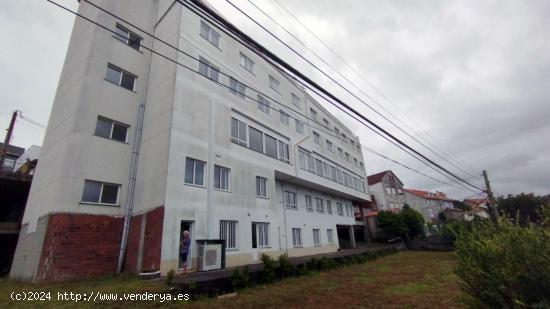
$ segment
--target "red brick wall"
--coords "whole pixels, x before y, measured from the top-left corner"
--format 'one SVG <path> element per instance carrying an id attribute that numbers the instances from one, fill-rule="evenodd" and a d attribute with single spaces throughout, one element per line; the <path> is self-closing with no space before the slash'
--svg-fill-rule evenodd
<path id="1" fill-rule="evenodd" d="M 36 278 L 38 282 L 89 278 L 116 273 L 123 226 L 123 218 L 100 215 L 70 214 L 52 214 L 49 218 Z M 145 229 L 142 262 L 142 271 L 160 270 L 160 258 L 164 207 L 159 207 L 144 214 L 133 216 L 130 225 L 126 254 L 124 264 L 124 271 L 135 273 L 137 269 L 142 220 L 147 217 Z"/>
<path id="2" fill-rule="evenodd" d="M 49 220 L 37 273 L 37 281 L 56 281 L 94 277 L 116 272 L 118 255 L 123 222 L 123 218 L 97 215 L 65 214 L 51 214 Z"/>
<path id="3" fill-rule="evenodd" d="M 163 227 L 164 207 L 159 207 L 146 214 L 147 218 L 147 222 L 145 231 L 142 261 L 142 271 L 144 272 L 161 270 L 160 269 L 161 251 Z"/>

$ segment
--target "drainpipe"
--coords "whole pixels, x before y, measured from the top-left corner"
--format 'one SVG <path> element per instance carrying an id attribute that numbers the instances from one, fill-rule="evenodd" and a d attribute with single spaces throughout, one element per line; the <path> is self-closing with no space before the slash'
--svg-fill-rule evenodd
<path id="1" fill-rule="evenodd" d="M 209 102 L 209 120 L 208 152 L 208 158 L 209 162 L 207 164 L 208 169 L 206 187 L 207 185 L 207 220 L 206 224 L 207 236 L 207 240 L 211 239 L 211 229 L 213 225 L 212 208 L 212 187 L 214 183 L 214 175 L 213 138 L 213 131 L 214 127 L 213 120 L 213 103 L 211 99 Z"/>
<path id="2" fill-rule="evenodd" d="M 144 92 L 144 101 L 139 107 L 136 125 L 134 143 L 132 149 L 132 154 L 128 187 L 122 236 L 121 241 L 117 269 L 117 274 L 121 274 L 125 253 L 127 248 L 127 244 L 134 199 L 137 170 L 139 158 L 141 138 L 142 134 L 145 108 L 147 97 L 152 58 L 152 51 L 149 55 L 148 71 L 146 84 Z M 157 0 L 157 7 L 155 13 L 155 22 L 157 17 L 159 3 Z M 153 29 L 153 35 L 155 35 L 156 25 Z M 154 41 L 154 37 L 152 40 L 151 47 L 153 47 Z"/>

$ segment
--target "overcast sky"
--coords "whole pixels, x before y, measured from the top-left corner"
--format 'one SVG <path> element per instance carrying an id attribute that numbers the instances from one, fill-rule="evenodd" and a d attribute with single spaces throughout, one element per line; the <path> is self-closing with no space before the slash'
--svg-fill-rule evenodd
<path id="1" fill-rule="evenodd" d="M 372 98 L 367 98 L 261 14 L 246 0 L 231 0 L 360 97 L 367 103 L 449 160 L 477 176 L 484 168 L 488 171 L 495 191 L 498 195 L 523 192 L 550 193 L 550 12 L 550 1 L 384 1 L 278 0 L 319 37 L 358 71 L 367 81 L 358 76 L 297 23 L 272 0 L 252 0 Z M 74 17 L 41 0 L 22 0 L 0 2 L 0 81 L 3 89 L 0 113 L 0 128 L 8 127 L 9 113 L 16 109 L 22 110 L 24 115 L 43 124 L 47 123 L 60 72 L 63 64 Z M 244 17 L 223 0 L 211 0 L 212 5 L 237 26 L 365 115 L 424 154 L 465 178 L 471 177 L 421 146 L 309 66 Z M 327 104 L 323 104 L 357 133 L 364 145 L 436 178 L 451 182 Z M 441 190 L 456 198 L 464 198 L 475 193 L 450 187 L 407 170 L 365 151 L 365 162 L 368 174 L 391 168 L 410 189 Z M 41 144 L 45 130 L 18 120 L 13 143 L 23 147 Z M 63 4 L 76 9 L 77 0 L 57 0 Z M 481 176 L 470 180 L 481 187 Z M 380 105 L 399 119 L 384 112 Z"/>

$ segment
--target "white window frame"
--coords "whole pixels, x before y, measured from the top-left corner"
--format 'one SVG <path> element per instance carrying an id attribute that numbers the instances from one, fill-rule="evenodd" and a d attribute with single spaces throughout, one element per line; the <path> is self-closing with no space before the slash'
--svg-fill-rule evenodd
<path id="1" fill-rule="evenodd" d="M 135 88 L 137 77 L 138 76 L 125 70 L 113 64 L 109 63 L 108 62 L 107 69 L 111 69 L 119 73 L 118 83 L 107 79 L 107 75 L 106 74 L 105 80 L 109 82 L 117 85 L 125 89 L 135 92 Z M 122 81 L 123 75 L 127 75 L 133 78 L 132 88 L 130 89 L 123 86 L 122 85 Z"/>
<path id="2" fill-rule="evenodd" d="M 118 23 L 116 23 L 114 32 L 113 37 L 115 38 L 126 45 L 138 51 L 142 50 L 141 49 L 142 42 L 143 38 L 139 35 L 134 32 L 129 30 L 124 26 Z M 129 39 L 131 35 L 132 35 L 138 38 L 138 41 Z M 133 43 L 137 43 L 137 48 L 130 44 L 131 40 Z M 118 31 L 120 30 L 121 32 Z"/>
<path id="3" fill-rule="evenodd" d="M 333 229 L 327 229 L 327 236 L 328 244 L 333 245 L 335 244 L 334 239 Z"/>
<path id="4" fill-rule="evenodd" d="M 290 115 L 282 110 L 279 110 L 280 116 L 280 120 L 284 125 L 289 126 L 290 122 Z"/>
<path id="5" fill-rule="evenodd" d="M 324 210 L 324 202 L 322 198 L 316 198 L 316 212 L 318 213 L 322 213 L 326 212 Z"/>
<path id="6" fill-rule="evenodd" d="M 247 56 L 242 52 L 240 52 L 240 64 L 244 69 L 253 74 L 254 62 L 251 58 Z"/>
<path id="7" fill-rule="evenodd" d="M 265 177 L 260 176 L 256 176 L 256 184 L 255 188 L 256 192 L 256 196 L 262 198 L 268 198 L 268 188 L 267 183 L 268 179 Z M 263 185 L 263 190 L 264 192 L 262 192 L 262 187 Z M 258 190 L 259 187 L 259 192 Z"/>
<path id="8" fill-rule="evenodd" d="M 314 141 L 316 144 L 321 145 L 321 141 L 320 134 L 314 131 L 313 133 Z"/>
<path id="9" fill-rule="evenodd" d="M 279 93 L 280 82 L 271 75 L 269 75 L 269 84 L 270 88 L 274 90 L 275 92 Z"/>
<path id="10" fill-rule="evenodd" d="M 313 212 L 313 203 L 312 196 L 308 195 L 305 195 L 306 207 L 306 211 L 311 212 Z"/>
<path id="11" fill-rule="evenodd" d="M 89 204 L 104 205 L 118 206 L 119 204 L 120 192 L 121 185 L 120 184 L 98 181 L 87 179 L 85 179 L 84 184 L 83 191 L 81 199 L 81 203 Z M 84 198 L 84 194 L 86 187 L 86 183 L 93 183 L 100 184 L 101 186 L 99 194 L 98 201 L 97 202 L 91 201 L 86 201 L 82 198 Z M 117 195 L 115 203 L 109 203 L 101 202 L 103 195 L 104 191 L 104 187 L 105 185 L 114 186 L 118 187 L 117 188 Z"/>
<path id="12" fill-rule="evenodd" d="M 230 188 L 231 178 L 231 169 L 223 166 L 218 165 L 214 165 L 214 189 L 222 191 L 225 191 L 229 192 L 231 187 Z M 225 171 L 227 179 L 226 184 L 226 188 L 222 188 L 222 175 Z M 218 178 L 218 182 L 220 186 L 219 188 L 215 186 L 216 182 L 216 178 Z M 218 173 L 216 173 L 216 169 L 218 169 Z"/>
<path id="13" fill-rule="evenodd" d="M 326 141 L 326 145 L 327 151 L 332 152 L 333 152 L 333 145 L 331 141 L 327 139 Z"/>
<path id="14" fill-rule="evenodd" d="M 238 221 L 234 220 L 220 220 L 220 239 L 225 239 L 226 250 L 238 250 Z M 230 246 L 233 242 L 234 246 Z"/>
<path id="15" fill-rule="evenodd" d="M 339 216 L 344 216 L 343 204 L 339 202 L 336 203 L 337 207 L 337 211 Z"/>
<path id="16" fill-rule="evenodd" d="M 185 169 L 184 174 L 184 183 L 188 185 L 198 186 L 203 187 L 205 187 L 208 178 L 207 177 L 207 163 L 204 161 L 196 159 L 189 157 L 186 158 L 186 163 L 185 167 L 187 170 L 187 161 L 190 160 L 193 162 L 193 173 L 192 182 L 187 182 L 186 175 L 187 171 Z M 203 184 L 197 184 L 196 178 L 197 176 L 197 172 L 196 165 L 197 167 L 197 162 L 199 162 L 203 163 L 203 175 L 202 180 Z"/>
<path id="17" fill-rule="evenodd" d="M 300 228 L 292 228 L 292 233 L 293 247 L 303 247 L 302 238 L 302 229 Z"/>
<path id="18" fill-rule="evenodd" d="M 258 109 L 266 114 L 270 115 L 270 101 L 260 95 L 258 95 L 258 103 L 257 107 Z"/>
<path id="19" fill-rule="evenodd" d="M 320 229 L 313 229 L 313 238 L 314 246 L 322 246 L 321 239 Z"/>
<path id="20" fill-rule="evenodd" d="M 216 31 L 208 24 L 205 21 L 201 20 L 200 27 L 200 36 L 202 37 L 211 44 L 217 48 L 219 48 L 220 34 Z"/>
<path id="21" fill-rule="evenodd" d="M 326 204 L 327 214 L 331 215 L 333 214 L 332 209 L 332 207 L 331 200 L 326 200 Z"/>
<path id="22" fill-rule="evenodd" d="M 295 119 L 296 132 L 303 135 L 304 133 L 304 123 L 301 121 L 297 119 Z"/>
<path id="23" fill-rule="evenodd" d="M 232 141 L 238 144 L 249 147 L 248 146 L 248 125 L 244 122 L 239 120 L 239 119 L 232 117 L 231 120 L 231 137 Z M 236 121 L 237 129 L 237 137 L 233 136 L 233 125 L 234 121 Z M 244 132 L 241 132 L 241 124 L 244 124 Z M 241 138 L 243 137 L 240 133 L 244 134 L 244 139 Z"/>
<path id="24" fill-rule="evenodd" d="M 278 156 L 279 160 L 286 162 L 288 162 L 290 161 L 289 156 L 290 149 L 288 143 L 284 142 L 280 140 L 277 140 L 277 146 Z"/>
<path id="25" fill-rule="evenodd" d="M 292 209 L 297 210 L 297 193 L 292 191 L 286 190 L 285 189 L 284 195 L 284 199 L 285 205 L 287 209 Z"/>
<path id="26" fill-rule="evenodd" d="M 129 125 L 98 115 L 96 124 L 96 128 L 93 134 L 99 137 L 106 138 L 111 140 L 120 142 L 124 143 L 128 143 L 128 130 L 130 127 Z M 109 122 L 111 126 L 109 137 L 102 136 L 97 134 L 97 125 L 100 120 L 105 122 Z M 117 125 L 125 128 L 126 129 L 124 141 L 123 141 L 117 139 L 113 139 L 113 134 L 115 125 Z"/>
<path id="27" fill-rule="evenodd" d="M 300 97 L 293 93 L 291 93 L 291 100 L 293 105 L 299 108 L 301 108 L 300 105 Z"/>
<path id="28" fill-rule="evenodd" d="M 219 80 L 219 74 L 220 70 L 210 62 L 201 56 L 199 56 L 199 74 L 206 77 L 211 80 L 218 82 Z M 205 74 L 201 71 L 205 66 Z"/>
<path id="29" fill-rule="evenodd" d="M 252 222 L 253 227 L 255 224 L 256 228 L 256 248 L 269 248 L 270 246 L 270 230 L 269 226 L 270 224 L 266 222 Z M 262 235 L 264 236 L 262 239 Z"/>
<path id="30" fill-rule="evenodd" d="M 243 99 L 245 98 L 246 94 L 246 89 L 247 87 L 242 83 L 235 79 L 231 77 L 230 76 L 230 81 L 229 85 L 230 91 L 231 93 Z"/>

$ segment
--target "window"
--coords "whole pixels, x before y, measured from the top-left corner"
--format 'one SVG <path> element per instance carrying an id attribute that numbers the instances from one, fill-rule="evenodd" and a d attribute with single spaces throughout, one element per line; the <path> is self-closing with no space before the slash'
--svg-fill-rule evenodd
<path id="1" fill-rule="evenodd" d="M 105 79 L 111 82 L 129 90 L 134 91 L 136 76 L 115 66 L 111 64 L 108 64 L 107 69 L 106 75 Z"/>
<path id="2" fill-rule="evenodd" d="M 311 212 L 313 212 L 312 197 L 308 195 L 305 196 L 306 204 L 306 211 Z"/>
<path id="3" fill-rule="evenodd" d="M 344 215 L 343 211 L 343 207 L 342 203 L 336 203 L 337 207 L 337 211 L 339 216 L 343 216 Z"/>
<path id="4" fill-rule="evenodd" d="M 10 170 L 14 168 L 16 160 L 9 158 L 5 158 L 2 169 L 3 168 L 8 169 Z"/>
<path id="5" fill-rule="evenodd" d="M 204 76 L 212 80 L 217 81 L 219 80 L 219 69 L 215 67 L 208 61 L 204 58 L 199 56 L 199 73 Z"/>
<path id="6" fill-rule="evenodd" d="M 330 166 L 331 174 L 331 180 L 337 182 L 337 171 L 336 167 L 332 166 Z"/>
<path id="7" fill-rule="evenodd" d="M 229 191 L 230 171 L 230 169 L 216 165 L 214 167 L 214 188 L 220 190 Z"/>
<path id="8" fill-rule="evenodd" d="M 220 35 L 205 22 L 201 20 L 201 22 L 200 35 L 214 46 L 219 48 L 219 41 Z"/>
<path id="9" fill-rule="evenodd" d="M 277 140 L 269 135 L 265 134 L 265 154 L 274 158 L 277 158 Z"/>
<path id="10" fill-rule="evenodd" d="M 338 169 L 337 171 L 338 183 L 343 184 L 343 173 L 342 171 Z"/>
<path id="11" fill-rule="evenodd" d="M 315 158 L 315 166 L 316 174 L 320 176 L 323 176 L 322 163 L 322 161 L 318 159 Z"/>
<path id="12" fill-rule="evenodd" d="M 278 141 L 278 149 L 279 159 L 286 162 L 289 162 L 289 146 L 287 143 L 280 141 Z"/>
<path id="13" fill-rule="evenodd" d="M 245 123 L 234 118 L 232 118 L 231 123 L 231 131 L 232 141 L 244 146 L 248 145 L 247 144 L 247 138 L 246 129 L 247 127 Z"/>
<path id="14" fill-rule="evenodd" d="M 83 202 L 114 205 L 118 204 L 118 197 L 120 185 L 118 184 L 107 183 L 89 180 L 85 180 L 83 193 L 82 198 L 82 202 Z"/>
<path id="15" fill-rule="evenodd" d="M 356 146 L 357 152 L 361 153 L 359 152 L 361 152 L 361 148 L 359 144 Z"/>
<path id="16" fill-rule="evenodd" d="M 297 200 L 296 193 L 294 192 L 289 191 L 285 191 L 284 199 L 285 201 L 286 208 L 291 209 L 297 209 Z"/>
<path id="17" fill-rule="evenodd" d="M 269 245 L 269 223 L 258 223 L 254 222 L 256 223 L 252 223 L 252 248 L 257 248 L 268 247 Z"/>
<path id="18" fill-rule="evenodd" d="M 357 166 L 358 166 L 358 160 L 355 158 L 353 158 L 354 162 L 354 165 Z"/>
<path id="19" fill-rule="evenodd" d="M 292 104 L 295 105 L 295 106 L 300 108 L 300 98 L 296 95 L 293 93 L 291 95 Z"/>
<path id="20" fill-rule="evenodd" d="M 330 178 L 330 165 L 328 163 L 324 162 L 322 162 L 323 174 L 324 177 L 326 178 Z"/>
<path id="21" fill-rule="evenodd" d="M 292 228 L 292 232 L 293 246 L 296 247 L 302 247 L 302 243 L 301 230 L 300 228 Z"/>
<path id="22" fill-rule="evenodd" d="M 249 127 L 248 126 L 249 130 L 249 147 L 254 150 L 263 153 L 263 133 L 260 131 L 250 126 Z"/>
<path id="23" fill-rule="evenodd" d="M 329 126 L 329 121 L 327 119 L 323 118 L 323 122 L 324 126 L 328 128 Z"/>
<path id="24" fill-rule="evenodd" d="M 316 121 L 317 121 L 317 113 L 314 109 L 310 109 L 310 118 Z"/>
<path id="25" fill-rule="evenodd" d="M 260 197 L 264 197 L 267 198 L 267 178 L 256 176 L 256 196 Z"/>
<path id="26" fill-rule="evenodd" d="M 333 214 L 332 209 L 331 201 L 330 200 L 326 200 L 327 212 L 327 213 L 331 215 Z"/>
<path id="27" fill-rule="evenodd" d="M 270 75 L 269 78 L 269 82 L 270 88 L 276 91 L 277 92 L 279 92 L 279 88 L 280 82 L 274 78 L 274 77 Z"/>
<path id="28" fill-rule="evenodd" d="M 121 25 L 117 23 L 115 29 L 115 33 L 114 37 L 125 44 L 137 50 L 141 50 L 140 49 L 142 38 L 133 32 L 129 31 L 128 29 Z"/>
<path id="29" fill-rule="evenodd" d="M 240 55 L 240 65 L 248 71 L 252 73 L 253 73 L 254 61 L 245 55 L 241 52 Z"/>
<path id="30" fill-rule="evenodd" d="M 316 198 L 316 211 L 319 213 L 324 213 L 324 209 L 323 200 L 320 198 Z"/>
<path id="31" fill-rule="evenodd" d="M 363 171 L 364 170 L 364 166 L 363 162 L 359 162 L 360 167 Z"/>
<path id="32" fill-rule="evenodd" d="M 295 119 L 296 131 L 297 133 L 302 134 L 304 133 L 304 123 L 301 121 L 297 119 Z"/>
<path id="33" fill-rule="evenodd" d="M 230 78 L 230 85 L 229 83 L 230 88 L 230 92 L 242 98 L 244 98 L 246 94 L 246 86 L 243 84 L 232 78 Z"/>
<path id="34" fill-rule="evenodd" d="M 349 186 L 349 178 L 348 180 L 349 175 L 345 172 L 343 172 L 343 181 L 345 186 Z"/>
<path id="35" fill-rule="evenodd" d="M 329 152 L 332 152 L 333 151 L 332 142 L 328 140 L 326 140 L 326 147 Z"/>
<path id="36" fill-rule="evenodd" d="M 347 162 L 350 162 L 350 154 L 346 152 L 345 154 L 345 158 Z"/>
<path id="37" fill-rule="evenodd" d="M 338 154 L 341 159 L 343 156 L 343 150 L 340 148 L 336 149 L 338 150 Z"/>
<path id="38" fill-rule="evenodd" d="M 320 140 L 320 136 L 317 132 L 313 132 L 314 140 L 314 142 L 320 145 L 321 144 Z"/>
<path id="39" fill-rule="evenodd" d="M 258 95 L 258 103 L 257 108 L 261 111 L 267 114 L 270 114 L 270 102 L 262 96 Z"/>
<path id="40" fill-rule="evenodd" d="M 313 235 L 314 245 L 316 246 L 320 246 L 321 244 L 320 234 L 320 230 L 318 229 L 313 229 Z"/>
<path id="41" fill-rule="evenodd" d="M 334 244 L 333 231 L 332 229 L 327 229 L 327 239 L 329 244 Z"/>
<path id="42" fill-rule="evenodd" d="M 100 116 L 99 115 L 96 124 L 95 135 L 98 136 L 118 141 L 125 143 L 127 142 L 127 133 L 129 126 Z"/>
<path id="43" fill-rule="evenodd" d="M 220 239 L 224 239 L 225 243 L 226 249 L 237 249 L 237 221 L 221 220 L 220 221 Z"/>
<path id="44" fill-rule="evenodd" d="M 289 118 L 289 114 L 285 113 L 285 112 L 281 110 L 279 111 L 280 113 L 280 120 L 282 124 L 283 122 L 283 124 L 288 126 L 290 121 Z"/>
<path id="45" fill-rule="evenodd" d="M 338 134 L 340 134 L 340 132 L 339 128 L 335 127 L 334 126 L 334 131 Z"/>
<path id="46" fill-rule="evenodd" d="M 185 176 L 185 183 L 195 185 L 204 186 L 204 174 L 205 162 L 189 158 L 186 159 Z"/>

